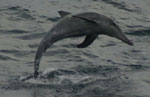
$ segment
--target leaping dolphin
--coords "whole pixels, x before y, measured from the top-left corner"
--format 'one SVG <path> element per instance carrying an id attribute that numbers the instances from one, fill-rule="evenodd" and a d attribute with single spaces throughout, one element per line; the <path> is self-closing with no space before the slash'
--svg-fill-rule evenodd
<path id="1" fill-rule="evenodd" d="M 103 15 L 93 12 L 85 12 L 76 14 L 72 14 L 68 12 L 60 11 L 58 11 L 58 12 L 62 18 L 54 25 L 48 33 L 43 39 L 40 43 L 40 44 L 36 53 L 34 64 L 34 78 L 38 78 L 37 77 L 39 73 L 39 66 L 42 55 L 52 44 L 59 40 L 67 38 L 74 37 L 86 36 L 85 40 L 80 44 L 77 45 L 78 48 L 84 48 L 91 44 L 97 37 L 99 35 L 107 35 L 118 39 L 122 41 L 127 44 L 132 46 L 133 44 L 125 35 L 121 30 L 117 24 L 111 19 Z"/>

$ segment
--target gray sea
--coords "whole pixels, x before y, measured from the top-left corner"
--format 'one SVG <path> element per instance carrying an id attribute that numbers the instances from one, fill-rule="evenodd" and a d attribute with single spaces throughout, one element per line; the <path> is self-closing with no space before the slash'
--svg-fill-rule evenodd
<path id="1" fill-rule="evenodd" d="M 150 97 L 150 0 L 0 0 L 0 97 Z M 19 79 L 22 77 L 27 76 L 33 73 L 34 60 L 35 54 L 39 44 L 43 37 L 52 27 L 60 18 L 58 12 L 56 12 L 60 10 L 67 11 L 72 13 L 87 12 L 96 12 L 107 16 L 114 20 L 119 26 L 126 34 L 129 39 L 133 41 L 134 46 L 129 46 L 118 40 L 107 36 L 101 35 L 95 40 L 93 44 L 86 48 L 82 49 L 77 48 L 76 45 L 81 43 L 84 39 L 84 37 L 77 38 L 73 38 L 65 39 L 54 44 L 44 55 L 41 61 L 40 67 L 40 71 L 46 73 L 46 69 L 47 70 L 52 72 L 52 77 L 49 79 L 39 79 L 37 80 L 31 79 L 27 81 L 20 81 Z"/>

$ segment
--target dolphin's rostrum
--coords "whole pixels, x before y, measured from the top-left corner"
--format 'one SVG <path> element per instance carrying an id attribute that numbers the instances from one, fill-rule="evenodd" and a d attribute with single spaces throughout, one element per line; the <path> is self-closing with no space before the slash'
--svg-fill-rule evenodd
<path id="1" fill-rule="evenodd" d="M 39 65 L 42 55 L 47 49 L 49 47 L 54 43 L 59 40 L 66 38 L 75 37 L 86 36 L 85 40 L 80 44 L 77 45 L 78 48 L 84 48 L 91 44 L 97 37 L 99 35 L 104 34 L 102 35 L 107 35 L 118 39 L 132 46 L 133 44 L 124 34 L 121 30 L 118 25 L 117 25 L 109 18 L 103 15 L 93 12 L 85 12 L 76 14 L 72 14 L 68 12 L 61 11 L 57 12 L 60 14 L 62 18 L 58 21 L 43 39 L 40 44 L 36 53 L 34 64 L 34 78 L 37 78 L 39 69 Z"/>

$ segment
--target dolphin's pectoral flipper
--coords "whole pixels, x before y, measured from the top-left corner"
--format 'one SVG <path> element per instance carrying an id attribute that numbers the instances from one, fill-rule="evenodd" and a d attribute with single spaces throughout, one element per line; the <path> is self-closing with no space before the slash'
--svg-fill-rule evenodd
<path id="1" fill-rule="evenodd" d="M 85 39 L 81 44 L 77 45 L 78 48 L 84 48 L 91 44 L 97 37 L 98 35 L 94 33 L 87 35 Z"/>
<path id="2" fill-rule="evenodd" d="M 58 11 L 58 13 L 59 13 L 61 17 L 63 17 L 72 13 L 64 11 Z"/>

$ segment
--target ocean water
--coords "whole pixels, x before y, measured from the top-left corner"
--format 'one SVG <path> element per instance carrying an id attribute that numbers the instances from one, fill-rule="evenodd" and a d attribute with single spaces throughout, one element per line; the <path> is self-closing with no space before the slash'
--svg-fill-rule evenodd
<path id="1" fill-rule="evenodd" d="M 0 0 L 0 97 L 150 97 L 150 9 L 150 0 Z M 67 11 L 72 13 L 85 12 L 96 12 L 107 16 L 114 20 L 119 26 L 126 34 L 129 39 L 133 41 L 134 46 L 129 46 L 118 40 L 107 36 L 101 35 L 88 47 L 83 49 L 76 48 L 76 45 L 81 43 L 84 39 L 84 37 L 76 38 L 72 38 L 63 40 L 56 43 L 51 47 L 48 50 L 44 55 L 41 61 L 40 66 L 40 71 L 46 73 L 46 70 L 51 72 L 50 79 L 43 78 L 38 80 L 31 79 L 25 82 L 19 80 L 20 76 L 21 77 L 27 76 L 33 73 L 34 60 L 35 54 L 39 44 L 43 37 L 60 18 L 58 12 L 56 12 L 60 10 Z"/>

